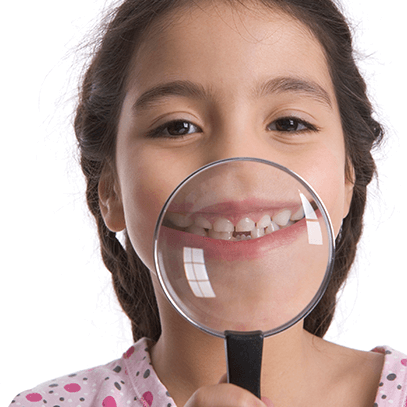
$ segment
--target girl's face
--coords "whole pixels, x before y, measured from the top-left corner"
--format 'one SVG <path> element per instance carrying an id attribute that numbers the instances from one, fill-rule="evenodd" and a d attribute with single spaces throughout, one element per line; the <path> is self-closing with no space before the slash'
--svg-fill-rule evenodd
<path id="1" fill-rule="evenodd" d="M 272 11 L 261 6 L 233 8 L 220 2 L 216 5 L 203 2 L 199 6 L 175 11 L 167 24 L 158 24 L 146 34 L 134 57 L 130 68 L 127 88 L 118 126 L 115 187 L 107 188 L 106 171 L 100 187 L 101 206 L 107 226 L 116 231 L 126 228 L 135 250 L 146 265 L 153 271 L 152 250 L 154 227 L 161 208 L 172 191 L 190 173 L 204 165 L 219 159 L 242 156 L 266 159 L 280 164 L 296 172 L 311 184 L 325 203 L 337 234 L 342 220 L 348 214 L 353 184 L 345 178 L 345 164 L 346 160 L 342 127 L 334 90 L 323 51 L 319 43 L 304 25 L 279 11 Z"/>

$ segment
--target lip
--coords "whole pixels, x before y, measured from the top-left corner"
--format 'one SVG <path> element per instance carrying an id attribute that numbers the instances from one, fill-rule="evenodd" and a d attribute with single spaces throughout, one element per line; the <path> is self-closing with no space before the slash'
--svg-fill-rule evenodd
<path id="1" fill-rule="evenodd" d="M 163 226 L 161 228 L 161 237 L 169 249 L 182 251 L 184 247 L 200 248 L 204 250 L 206 260 L 212 259 L 216 260 L 235 261 L 251 260 L 259 258 L 268 252 L 290 244 L 296 240 L 304 233 L 306 233 L 306 218 L 303 219 L 290 226 L 259 238 L 241 241 L 229 241 L 200 236 Z"/>

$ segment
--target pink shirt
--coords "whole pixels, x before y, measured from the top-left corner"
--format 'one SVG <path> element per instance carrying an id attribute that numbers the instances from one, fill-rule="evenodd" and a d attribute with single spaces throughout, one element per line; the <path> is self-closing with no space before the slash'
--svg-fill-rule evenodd
<path id="1" fill-rule="evenodd" d="M 9 407 L 133 407 L 176 407 L 174 402 L 164 385 L 159 380 L 152 366 L 148 350 L 149 341 L 144 337 L 126 351 L 121 358 L 105 365 L 83 371 L 44 383 L 35 388 L 19 394 L 11 403 Z M 407 356 L 386 347 L 378 347 L 373 350 L 385 354 L 385 361 L 374 407 L 407 407 Z"/>

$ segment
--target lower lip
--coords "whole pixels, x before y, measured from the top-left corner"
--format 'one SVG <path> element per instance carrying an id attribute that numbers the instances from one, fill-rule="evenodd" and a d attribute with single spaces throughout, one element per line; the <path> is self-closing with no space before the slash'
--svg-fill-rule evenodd
<path id="1" fill-rule="evenodd" d="M 238 261 L 255 259 L 261 257 L 270 250 L 274 250 L 292 243 L 299 238 L 300 235 L 306 232 L 306 222 L 305 218 L 291 226 L 277 231 L 259 238 L 241 241 L 229 241 L 200 236 L 162 226 L 161 229 L 161 239 L 173 250 L 178 250 L 182 251 L 182 247 L 190 247 L 203 249 L 207 260 L 212 259 L 229 261 L 238 260 Z"/>

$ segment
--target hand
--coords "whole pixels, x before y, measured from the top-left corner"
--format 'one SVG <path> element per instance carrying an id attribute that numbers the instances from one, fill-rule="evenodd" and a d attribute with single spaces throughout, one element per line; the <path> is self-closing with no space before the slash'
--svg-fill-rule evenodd
<path id="1" fill-rule="evenodd" d="M 264 397 L 260 400 L 250 392 L 235 385 L 227 383 L 226 373 L 216 385 L 202 387 L 195 392 L 187 402 L 184 407 L 273 407 L 273 403 L 268 398 Z"/>

